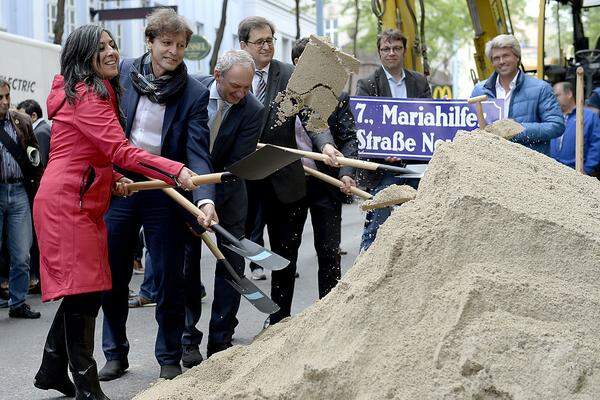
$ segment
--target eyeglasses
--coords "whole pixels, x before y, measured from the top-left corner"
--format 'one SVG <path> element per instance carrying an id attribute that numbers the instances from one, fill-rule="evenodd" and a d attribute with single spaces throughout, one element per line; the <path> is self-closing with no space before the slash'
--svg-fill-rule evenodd
<path id="1" fill-rule="evenodd" d="M 260 39 L 253 42 L 249 41 L 245 42 L 251 44 L 252 44 L 258 47 L 258 48 L 262 48 L 266 43 L 268 46 L 269 47 L 273 47 L 277 39 L 274 36 L 273 38 L 265 39 Z"/>
<path id="2" fill-rule="evenodd" d="M 386 54 L 388 54 L 392 52 L 392 51 L 398 54 L 402 53 L 404 51 L 404 47 L 384 47 L 379 50 L 383 53 Z"/>

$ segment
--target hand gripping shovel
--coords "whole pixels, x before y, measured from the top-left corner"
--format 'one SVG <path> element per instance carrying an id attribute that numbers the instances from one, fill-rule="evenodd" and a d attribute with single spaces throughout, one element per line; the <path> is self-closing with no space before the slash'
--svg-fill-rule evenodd
<path id="1" fill-rule="evenodd" d="M 258 310 L 266 314 L 271 314 L 280 310 L 279 306 L 274 302 L 252 282 L 244 276 L 239 276 L 226 259 L 215 243 L 211 240 L 209 235 L 205 232 L 200 236 L 204 242 L 220 264 L 224 266 L 231 276 L 232 279 L 226 279 L 229 284 L 239 293 L 244 297 Z"/>
<path id="2" fill-rule="evenodd" d="M 221 173 L 213 173 L 201 175 L 196 175 L 192 177 L 193 183 L 197 186 L 201 185 L 231 182 L 236 181 L 238 178 L 234 175 L 228 172 L 223 172 Z M 126 185 L 130 192 L 135 192 L 145 190 L 168 188 L 174 187 L 165 182 L 157 180 L 151 180 L 149 181 L 136 182 Z"/>
<path id="3" fill-rule="evenodd" d="M 224 228 L 218 224 L 213 224 L 210 228 L 230 243 L 224 245 L 225 247 L 259 265 L 263 268 L 276 271 L 285 268 L 290 262 L 282 257 L 247 239 L 243 239 L 239 240 Z M 191 202 L 173 188 L 164 188 L 163 191 L 172 198 L 180 205 L 195 216 L 205 216 L 200 209 L 199 209 Z"/>

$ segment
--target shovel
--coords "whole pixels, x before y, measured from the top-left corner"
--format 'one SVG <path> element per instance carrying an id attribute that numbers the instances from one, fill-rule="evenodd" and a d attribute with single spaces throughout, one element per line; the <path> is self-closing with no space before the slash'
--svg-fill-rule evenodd
<path id="1" fill-rule="evenodd" d="M 271 314 L 280 310 L 279 306 L 274 302 L 252 282 L 244 276 L 239 276 L 207 233 L 205 231 L 201 236 L 203 241 L 215 257 L 220 264 L 224 266 L 229 273 L 232 279 L 225 278 L 228 283 L 239 293 L 244 297 L 258 310 L 266 314 Z"/>
<path id="2" fill-rule="evenodd" d="M 356 196 L 366 201 L 361 204 L 361 209 L 365 211 L 387 207 L 404 203 L 414 198 L 415 197 L 399 196 L 396 198 L 387 199 L 384 201 L 380 201 L 374 200 L 373 196 L 367 192 L 355 187 L 351 187 L 350 190 Z M 304 166 L 304 169 L 307 174 L 324 181 L 325 182 L 341 188 L 345 186 L 343 182 L 326 174 L 309 167 Z"/>
<path id="3" fill-rule="evenodd" d="M 196 175 L 191 178 L 195 186 L 208 184 L 212 184 L 230 182 L 236 181 L 238 177 L 228 172 L 223 172 L 221 173 L 215 173 L 200 175 Z M 137 182 L 128 184 L 127 187 L 132 193 L 143 190 L 169 188 L 174 187 L 162 181 L 151 180 L 153 181 L 149 181 Z"/>
<path id="4" fill-rule="evenodd" d="M 376 163 L 374 162 L 338 156 L 337 159 L 340 165 L 369 170 L 378 171 L 386 171 L 399 174 L 414 173 L 414 171 L 403 167 L 393 166 L 385 164 Z M 284 147 L 282 146 L 277 146 L 269 145 L 282 150 L 315 160 L 325 162 L 329 157 L 323 154 L 319 153 Z M 258 147 L 269 146 L 258 142 L 257 146 Z"/>
<path id="5" fill-rule="evenodd" d="M 218 224 L 214 224 L 210 227 L 228 242 L 225 246 L 236 253 L 266 269 L 275 271 L 285 268 L 290 262 L 284 258 L 245 238 L 239 240 L 224 228 Z M 191 213 L 196 217 L 205 215 L 195 205 L 173 188 L 164 188 L 163 191 L 177 202 L 181 206 Z"/>
<path id="6" fill-rule="evenodd" d="M 477 117 L 480 130 L 481 129 L 485 129 L 487 123 L 484 116 L 483 109 L 481 102 L 487 101 L 488 97 L 485 95 L 480 95 L 482 96 L 478 96 L 471 98 L 470 97 L 467 101 L 468 104 L 475 104 L 476 112 Z"/>

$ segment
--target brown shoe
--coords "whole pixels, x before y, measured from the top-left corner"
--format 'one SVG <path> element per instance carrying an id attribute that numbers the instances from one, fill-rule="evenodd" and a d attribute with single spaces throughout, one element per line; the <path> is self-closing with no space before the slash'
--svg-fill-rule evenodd
<path id="1" fill-rule="evenodd" d="M 136 274 L 144 274 L 145 270 L 143 264 L 142 266 L 141 260 L 139 260 L 135 259 L 133 262 L 133 273 Z"/>
<path id="2" fill-rule="evenodd" d="M 155 302 L 142 296 L 139 296 L 139 295 L 129 299 L 128 305 L 129 303 L 129 308 L 148 307 L 156 306 Z"/>

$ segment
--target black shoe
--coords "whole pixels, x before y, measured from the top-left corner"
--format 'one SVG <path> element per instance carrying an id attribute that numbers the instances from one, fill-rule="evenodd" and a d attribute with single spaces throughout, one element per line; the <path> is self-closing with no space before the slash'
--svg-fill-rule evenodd
<path id="1" fill-rule="evenodd" d="M 181 375 L 182 371 L 180 365 L 162 365 L 161 367 L 160 376 L 158 377 L 165 379 L 170 380 L 178 376 L 179 375 Z"/>
<path id="2" fill-rule="evenodd" d="M 230 342 L 220 343 L 208 343 L 207 348 L 207 358 L 209 358 L 213 355 L 217 353 L 225 350 L 233 346 L 231 342 L 229 341 Z"/>
<path id="3" fill-rule="evenodd" d="M 32 311 L 29 305 L 24 303 L 19 306 L 14 308 L 11 307 L 9 311 L 9 317 L 13 318 L 28 319 L 38 319 L 42 315 L 38 312 Z"/>
<path id="4" fill-rule="evenodd" d="M 198 365 L 203 361 L 203 357 L 199 351 L 198 345 L 184 345 L 183 348 L 182 363 L 185 368 L 191 368 Z"/>
<path id="5" fill-rule="evenodd" d="M 68 375 L 68 363 L 65 339 L 64 322 L 64 316 L 62 311 L 62 307 L 59 307 L 47 336 L 44 348 L 42 363 L 34 379 L 34 386 L 43 390 L 56 390 L 68 397 L 74 397 L 76 393 L 75 387 Z"/>
<path id="6" fill-rule="evenodd" d="M 102 369 L 98 372 L 98 377 L 100 381 L 110 381 L 116 379 L 120 377 L 125 373 L 129 366 L 127 360 L 109 360 Z"/>
<path id="7" fill-rule="evenodd" d="M 64 312 L 64 320 L 66 345 L 69 367 L 72 375 L 76 390 L 76 400 L 109 400 L 101 389 L 98 378 L 97 365 L 93 357 L 94 341 L 95 317 L 81 314 L 71 313 Z"/>

